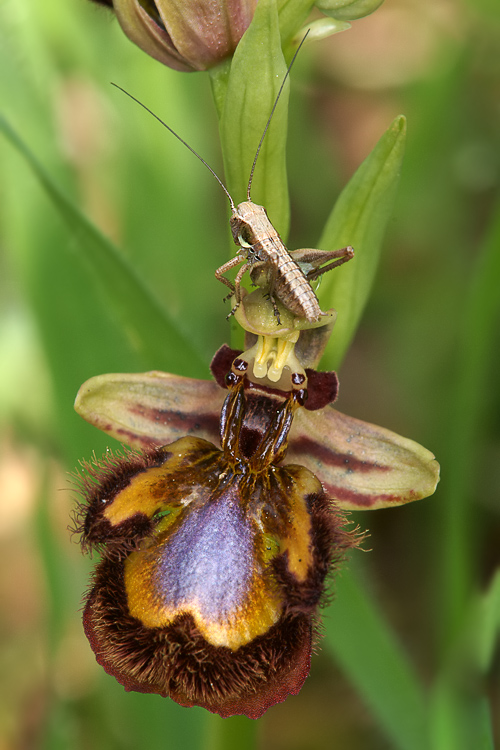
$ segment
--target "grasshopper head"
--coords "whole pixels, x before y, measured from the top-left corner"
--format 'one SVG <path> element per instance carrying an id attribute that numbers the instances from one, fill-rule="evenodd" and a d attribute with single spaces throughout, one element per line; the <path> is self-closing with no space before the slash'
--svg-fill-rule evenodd
<path id="1" fill-rule="evenodd" d="M 270 223 L 265 208 L 250 201 L 244 201 L 237 206 L 230 219 L 230 224 L 233 236 L 234 242 L 244 248 L 251 247 L 255 245 L 267 235 L 267 227 Z"/>

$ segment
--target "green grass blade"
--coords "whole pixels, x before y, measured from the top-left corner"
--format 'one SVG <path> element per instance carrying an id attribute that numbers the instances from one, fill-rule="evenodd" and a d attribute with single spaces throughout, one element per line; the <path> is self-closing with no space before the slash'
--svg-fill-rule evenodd
<path id="1" fill-rule="evenodd" d="M 441 619 L 444 642 L 460 627 L 467 599 L 471 591 L 472 558 L 471 515 L 473 511 L 472 503 L 475 493 L 474 482 L 479 466 L 481 428 L 487 416 L 497 383 L 489 380 L 489 371 L 496 355 L 495 339 L 497 335 L 500 306 L 500 207 L 499 203 L 483 247 L 464 307 L 460 328 L 462 332 L 459 356 L 455 369 L 457 375 L 449 435 L 447 460 L 443 461 L 445 470 L 448 461 L 448 477 L 443 489 L 442 520 L 443 558 L 445 565 L 443 572 L 443 615 Z"/>
<path id="2" fill-rule="evenodd" d="M 496 353 L 494 342 L 497 330 L 500 301 L 498 291 L 500 284 L 500 206 L 497 207 L 462 310 L 460 348 L 455 370 L 457 374 L 452 393 L 452 413 L 448 428 L 447 455 L 442 465 L 448 480 L 443 484 L 440 523 L 442 544 L 439 598 L 442 607 L 439 620 L 441 640 L 444 654 L 443 661 L 432 695 L 432 737 L 434 750 L 467 750 L 471 747 L 493 749 L 492 725 L 483 679 L 493 654 L 499 623 L 498 601 L 499 579 L 497 575 L 488 593 L 475 608 L 470 606 L 470 596 L 473 589 L 474 519 L 475 482 L 481 448 L 481 426 L 487 418 L 491 392 L 497 383 L 489 380 L 489 372 Z"/>
<path id="3" fill-rule="evenodd" d="M 482 673 L 486 672 L 492 663 L 494 656 L 496 647 L 500 638 L 500 568 L 497 572 L 489 589 L 481 601 L 478 628 L 477 646 L 478 650 L 477 657 L 477 666 Z"/>
<path id="4" fill-rule="evenodd" d="M 318 245 L 321 249 L 332 250 L 349 245 L 354 247 L 356 257 L 340 269 L 324 276 L 318 294 L 323 307 L 334 306 L 339 313 L 330 344 L 325 355 L 325 366 L 332 369 L 338 368 L 354 334 L 367 301 L 377 268 L 383 236 L 387 222 L 391 214 L 403 158 L 406 132 L 406 119 L 399 115 L 382 137 L 371 153 L 360 166 L 341 194 L 328 220 Z"/>
<path id="5" fill-rule="evenodd" d="M 326 635 L 324 643 L 371 710 L 382 728 L 398 749 L 405 750 L 421 750 L 426 747 L 426 723 L 424 697 L 416 676 L 393 632 L 385 621 L 368 592 L 351 570 L 342 574 L 336 582 L 336 600 L 324 617 Z"/>
<path id="6" fill-rule="evenodd" d="M 463 691 L 459 696 L 456 691 L 456 675 L 447 673 L 437 684 L 433 696 L 434 720 L 432 726 L 432 750 L 494 750 L 495 746 L 492 733 L 491 715 L 487 699 L 476 692 L 476 686 L 469 686 L 469 693 L 467 697 Z"/>
<path id="7" fill-rule="evenodd" d="M 192 349 L 189 341 L 185 339 L 113 244 L 96 229 L 71 203 L 53 181 L 27 146 L 4 118 L 0 116 L 0 130 L 26 160 L 56 207 L 71 229 L 82 252 L 79 256 L 92 282 L 96 285 L 118 323 L 126 333 L 132 350 L 139 352 L 148 367 L 160 369 L 176 369 L 186 374 L 193 375 L 203 371 L 203 363 Z"/>
<path id="8" fill-rule="evenodd" d="M 472 747 L 487 750 L 493 750 L 494 746 L 492 717 L 488 697 L 485 688 L 485 680 L 494 660 L 500 633 L 500 569 L 496 574 L 487 592 L 475 598 L 470 607 L 462 631 L 458 634 L 435 684 L 432 696 L 432 737 L 434 750 L 468 750 Z"/>

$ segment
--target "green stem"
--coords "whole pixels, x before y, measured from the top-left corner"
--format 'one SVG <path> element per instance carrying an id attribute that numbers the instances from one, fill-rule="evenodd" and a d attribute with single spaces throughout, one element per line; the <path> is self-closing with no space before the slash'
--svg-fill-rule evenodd
<path id="1" fill-rule="evenodd" d="M 257 720 L 252 720 L 242 716 L 235 716 L 227 719 L 223 719 L 215 715 L 211 714 L 207 717 L 206 734 L 205 732 L 206 744 L 203 750 L 254 750 L 257 746 L 257 738 L 260 722 Z"/>
<path id="2" fill-rule="evenodd" d="M 217 66 L 209 71 L 212 93 L 219 121 L 221 120 L 225 102 L 231 66 L 231 59 L 227 59 Z"/>
<path id="3" fill-rule="evenodd" d="M 282 53 L 278 14 L 275 0 L 260 0 L 253 19 L 239 44 L 231 64 L 225 63 L 211 71 L 212 93 L 219 118 L 221 146 L 224 159 L 226 185 L 236 204 L 246 199 L 247 187 L 255 155 L 278 92 L 286 73 L 286 64 Z M 271 220 L 283 237 L 287 235 L 289 224 L 289 204 L 286 168 L 286 139 L 288 123 L 288 86 L 287 82 L 260 151 L 252 184 L 252 199 L 265 206 Z M 232 345 L 236 348 L 243 348 L 243 332 L 235 323 L 232 327 Z M 230 255 L 234 254 L 235 244 L 230 240 Z"/>

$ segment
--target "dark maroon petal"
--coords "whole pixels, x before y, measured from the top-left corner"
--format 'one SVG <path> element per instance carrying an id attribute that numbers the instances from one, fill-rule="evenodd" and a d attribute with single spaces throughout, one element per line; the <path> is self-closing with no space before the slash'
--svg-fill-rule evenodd
<path id="1" fill-rule="evenodd" d="M 236 350 L 232 349 L 224 343 L 217 351 L 212 359 L 210 367 L 211 372 L 217 384 L 222 388 L 226 388 L 226 376 L 231 370 L 232 363 L 242 352 L 242 350 Z"/>
<path id="2" fill-rule="evenodd" d="M 356 535 L 345 530 L 345 518 L 326 494 L 318 478 L 301 465 L 281 466 L 294 416 L 301 403 L 296 391 L 286 393 L 252 383 L 235 374 L 236 381 L 228 391 L 221 413 L 221 449 L 199 437 L 185 436 L 167 445 L 117 457 L 107 455 L 102 463 L 84 467 L 82 487 L 86 502 L 81 507 L 80 529 L 84 549 L 99 548 L 104 553 L 84 610 L 84 628 L 99 663 L 128 690 L 157 693 L 186 706 L 201 706 L 224 717 L 239 714 L 258 719 L 270 706 L 299 691 L 309 670 L 313 627 L 324 595 L 327 575 L 359 541 Z M 94 400 L 116 392 L 116 388 L 136 386 L 146 400 L 158 401 L 169 377 L 150 374 L 131 381 L 122 375 L 105 378 L 92 390 Z M 325 390 L 337 381 L 326 376 Z"/>
<path id="3" fill-rule="evenodd" d="M 305 403 L 305 408 L 311 411 L 323 408 L 336 400 L 338 393 L 338 379 L 335 372 L 320 372 L 310 369 L 306 369 L 308 380 L 308 397 Z M 222 388 L 226 387 L 226 376 L 230 371 L 234 361 L 243 351 L 231 349 L 228 345 L 223 345 L 214 356 L 210 367 L 212 374 L 218 385 Z M 283 392 L 277 389 L 267 388 L 257 383 L 250 383 L 249 387 L 259 388 L 262 392 L 278 398 L 283 398 Z"/>
<path id="4" fill-rule="evenodd" d="M 308 388 L 307 386 L 308 397 L 305 403 L 305 408 L 309 411 L 314 411 L 323 408 L 337 400 L 339 384 L 337 374 L 332 371 L 321 372 L 314 370 L 306 369 L 306 373 L 308 380 Z"/>

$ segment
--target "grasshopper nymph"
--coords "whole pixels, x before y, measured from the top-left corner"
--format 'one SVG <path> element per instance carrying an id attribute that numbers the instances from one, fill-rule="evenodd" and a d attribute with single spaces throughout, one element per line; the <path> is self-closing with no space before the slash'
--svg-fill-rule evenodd
<path id="1" fill-rule="evenodd" d="M 247 188 L 247 200 L 237 205 L 216 173 L 200 155 L 169 126 L 140 101 L 116 84 L 112 84 L 139 104 L 151 114 L 195 155 L 209 170 L 221 186 L 229 200 L 232 212 L 230 224 L 234 241 L 239 247 L 238 254 L 215 271 L 216 278 L 227 286 L 234 295 L 235 303 L 227 318 L 234 314 L 241 302 L 241 279 L 248 270 L 253 283 L 265 289 L 272 303 L 278 325 L 280 318 L 275 299 L 279 300 L 291 313 L 312 323 L 318 321 L 324 314 L 310 282 L 352 258 L 355 252 L 350 246 L 334 251 L 324 251 L 316 249 L 301 249 L 289 252 L 269 219 L 264 207 L 254 203 L 251 199 L 251 189 L 253 176 L 260 150 L 291 68 L 307 34 L 306 34 L 295 53 L 285 75 L 256 151 Z M 224 275 L 227 271 L 241 264 L 233 283 Z"/>
<path id="2" fill-rule="evenodd" d="M 333 251 L 324 251 L 316 249 L 301 249 L 289 252 L 268 217 L 265 208 L 252 202 L 250 198 L 233 209 L 230 224 L 234 240 L 240 247 L 240 253 L 215 271 L 216 277 L 230 288 L 235 297 L 235 305 L 229 314 L 233 315 L 241 301 L 240 282 L 247 269 L 254 283 L 267 289 L 275 310 L 275 314 L 279 324 L 279 314 L 273 298 L 278 298 L 286 308 L 299 317 L 315 322 L 324 314 L 320 308 L 318 300 L 310 282 L 329 270 L 351 259 L 354 254 L 352 246 Z M 230 269 L 243 262 L 236 276 L 234 284 L 223 275 Z M 311 270 L 305 271 L 303 266 L 310 266 Z M 329 264 L 321 267 L 325 263 Z"/>

